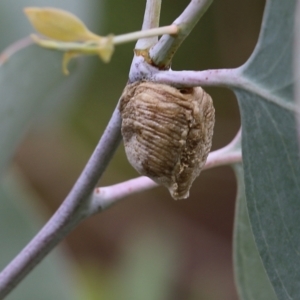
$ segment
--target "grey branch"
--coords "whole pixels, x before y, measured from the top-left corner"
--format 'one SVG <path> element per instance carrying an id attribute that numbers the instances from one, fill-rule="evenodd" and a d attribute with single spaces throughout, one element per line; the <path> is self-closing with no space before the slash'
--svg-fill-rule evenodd
<path id="1" fill-rule="evenodd" d="M 161 4 L 161 0 L 147 0 L 144 16 L 142 28 L 142 30 L 145 30 L 158 27 L 159 25 L 160 16 Z M 143 38 L 137 41 L 135 49 L 147 49 L 156 44 L 158 38 L 157 36 L 155 37 L 147 38 Z"/>
<path id="2" fill-rule="evenodd" d="M 169 66 L 172 59 L 175 53 L 178 49 L 184 40 L 190 33 L 194 27 L 209 7 L 213 0 L 192 0 L 183 12 L 173 23 L 178 26 L 179 30 L 179 34 L 175 35 L 164 35 L 155 46 L 151 49 L 149 53 L 150 57 L 155 65 L 162 69 Z"/>

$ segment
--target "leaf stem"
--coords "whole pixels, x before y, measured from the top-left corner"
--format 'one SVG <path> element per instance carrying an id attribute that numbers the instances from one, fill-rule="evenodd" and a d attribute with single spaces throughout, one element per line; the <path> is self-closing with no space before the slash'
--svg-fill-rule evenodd
<path id="1" fill-rule="evenodd" d="M 31 36 L 34 41 L 39 45 L 46 48 L 55 50 L 66 51 L 71 51 L 78 52 L 86 54 L 98 54 L 98 51 L 106 47 L 111 44 L 116 45 L 122 44 L 137 40 L 142 38 L 155 37 L 165 34 L 175 34 L 179 31 L 176 25 L 163 26 L 165 27 L 154 28 L 143 31 L 138 31 L 130 33 L 120 35 L 116 36 L 111 36 L 103 37 L 97 41 L 94 40 L 82 43 L 83 42 L 64 42 L 42 38 L 36 35 Z"/>
<path id="2" fill-rule="evenodd" d="M 120 125 L 121 127 L 121 120 L 118 107 L 116 108 L 110 121 L 94 152 L 74 186 L 65 200 L 57 211 L 49 221 L 24 249 L 20 252 L 0 274 L 0 299 L 3 299 L 30 271 L 79 223 L 88 216 L 90 197 L 98 181 L 108 164 L 121 140 Z"/>
<path id="3" fill-rule="evenodd" d="M 178 87 L 210 86 L 225 87 L 233 89 L 235 92 L 241 90 L 251 93 L 253 93 L 281 107 L 290 111 L 297 112 L 298 110 L 293 102 L 283 101 L 281 96 L 278 96 L 265 88 L 257 82 L 247 77 L 242 72 L 244 67 L 242 66 L 234 69 L 215 69 L 200 71 L 175 71 L 171 70 L 159 71 L 153 74 L 149 80 L 150 80 L 171 85 Z"/>
<path id="4" fill-rule="evenodd" d="M 189 4 L 179 17 L 172 23 L 177 26 L 178 26 L 179 30 L 178 34 L 176 36 L 172 36 L 168 34 L 164 35 L 152 49 L 149 50 L 150 57 L 155 65 L 161 69 L 166 68 L 170 65 L 172 59 L 175 53 L 181 44 L 184 40 L 190 33 L 199 20 L 209 7 L 213 0 L 192 0 Z"/>
<path id="5" fill-rule="evenodd" d="M 229 144 L 222 148 L 217 150 L 210 153 L 207 159 L 206 163 L 204 167 L 204 170 L 219 166 L 226 165 L 234 164 L 242 162 L 241 144 L 241 140 L 242 130 L 240 129 L 234 138 Z"/>
<path id="6" fill-rule="evenodd" d="M 167 34 L 173 35 L 178 33 L 178 28 L 176 25 L 172 24 L 172 25 L 155 28 L 139 31 L 126 34 L 120 35 L 113 37 L 113 42 L 115 45 L 137 40 L 142 38 L 142 39 L 150 37 L 156 37 L 160 35 Z"/>
<path id="7" fill-rule="evenodd" d="M 225 87 L 232 86 L 236 87 L 244 83 L 240 82 L 243 80 L 242 74 L 239 73 L 239 69 L 212 69 L 210 70 L 199 71 L 181 70 L 183 71 L 163 70 L 158 72 L 153 75 L 150 80 L 172 85 L 178 87 L 183 87 L 206 86 L 214 86 Z"/>
<path id="8" fill-rule="evenodd" d="M 137 193 L 153 188 L 159 185 L 149 178 L 145 176 L 142 176 L 137 178 L 131 179 L 127 181 L 110 186 L 106 187 L 102 187 L 96 188 L 93 194 L 90 209 L 90 215 L 98 213 L 110 207 L 114 204 L 128 196 Z"/>

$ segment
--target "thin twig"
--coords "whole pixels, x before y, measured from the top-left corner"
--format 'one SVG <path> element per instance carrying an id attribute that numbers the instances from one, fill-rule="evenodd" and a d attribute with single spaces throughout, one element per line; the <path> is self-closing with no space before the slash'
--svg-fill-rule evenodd
<path id="1" fill-rule="evenodd" d="M 175 34 L 179 31 L 176 25 L 172 24 L 172 25 L 154 28 L 148 29 L 146 29 L 142 31 L 138 31 L 126 34 L 119 35 L 112 38 L 114 45 L 125 43 L 132 41 L 138 40 L 137 45 L 141 46 L 138 48 L 136 46 L 136 49 L 145 49 L 144 47 L 146 47 L 146 43 L 148 44 L 152 43 L 153 38 L 156 39 L 160 35 L 162 35 L 166 33 L 171 34 Z"/>
<path id="2" fill-rule="evenodd" d="M 145 176 L 140 177 L 136 178 L 120 183 L 111 186 L 105 187 L 96 188 L 93 194 L 90 209 L 90 215 L 98 213 L 110 207 L 114 204 L 118 202 L 126 197 L 158 186 L 159 185 L 149 178 Z"/>
<path id="3" fill-rule="evenodd" d="M 30 272 L 57 244 L 82 220 L 88 216 L 88 207 L 91 195 L 98 181 L 108 164 L 121 140 L 121 135 L 120 131 L 121 121 L 118 107 L 116 108 L 110 121 L 94 152 L 88 162 L 73 188 L 61 206 L 49 221 L 32 240 L 0 274 L 0 299 L 2 299 Z"/>
<path id="4" fill-rule="evenodd" d="M 176 35 L 164 35 L 154 47 L 150 50 L 149 54 L 151 59 L 153 63 L 161 69 L 169 67 L 172 58 L 184 40 L 190 33 L 199 20 L 211 4 L 213 0 L 192 0 L 183 12 L 173 23 L 178 26 L 180 32 Z"/>
<path id="5" fill-rule="evenodd" d="M 206 163 L 204 167 L 204 170 L 219 166 L 226 165 L 234 164 L 242 161 L 241 144 L 241 140 L 242 130 L 240 129 L 232 141 L 226 146 L 210 153 L 207 159 Z"/>
<path id="6" fill-rule="evenodd" d="M 137 178 L 126 181 L 121 183 L 106 187 L 95 188 L 92 198 L 89 212 L 91 216 L 108 208 L 122 199 L 128 196 L 133 194 L 142 192 L 158 186 L 159 185 L 150 179 L 150 178 L 143 176 Z M 241 144 L 241 131 L 240 129 L 236 136 L 231 143 L 224 147 L 218 150 L 211 152 L 208 157 L 205 165 L 203 170 L 205 170 L 220 166 L 234 164 L 242 161 Z"/>
<path id="7" fill-rule="evenodd" d="M 32 39 L 29 37 L 25 37 L 15 42 L 6 48 L 0 55 L 0 66 L 4 63 L 13 55 L 17 52 L 27 47 L 33 43 Z"/>
<path id="8" fill-rule="evenodd" d="M 103 49 L 112 43 L 113 45 L 117 45 L 135 41 L 139 39 L 143 39 L 147 40 L 149 38 L 156 37 L 167 33 L 170 34 L 175 34 L 179 31 L 176 25 L 172 24 L 172 25 L 162 27 L 154 28 L 143 31 L 137 31 L 125 34 L 115 36 L 111 36 L 103 37 L 100 41 L 78 42 L 63 42 L 49 39 L 41 37 L 35 34 L 31 35 L 32 40 L 39 45 L 45 48 L 62 51 L 74 51 L 81 52 L 85 54 L 98 54 L 99 50 Z"/>
<path id="9" fill-rule="evenodd" d="M 147 0 L 144 16 L 142 28 L 143 31 L 146 30 L 154 28 L 159 27 L 160 14 L 161 8 L 161 0 Z M 156 37 L 146 38 L 141 38 L 136 44 L 135 50 L 136 49 L 147 49 L 157 43 L 158 39 L 157 35 Z"/>

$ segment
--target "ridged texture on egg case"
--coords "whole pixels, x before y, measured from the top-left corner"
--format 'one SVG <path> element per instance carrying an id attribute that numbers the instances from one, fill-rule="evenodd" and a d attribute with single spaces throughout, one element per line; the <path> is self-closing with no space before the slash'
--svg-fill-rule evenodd
<path id="1" fill-rule="evenodd" d="M 201 87 L 178 89 L 168 85 L 144 81 L 127 85 L 121 97 L 120 108 L 122 119 L 122 133 L 127 157 L 132 166 L 141 174 L 149 177 L 158 183 L 167 187 L 174 199 L 181 199 L 189 197 L 189 189 L 205 164 L 212 142 L 214 122 L 214 109 L 212 99 Z"/>

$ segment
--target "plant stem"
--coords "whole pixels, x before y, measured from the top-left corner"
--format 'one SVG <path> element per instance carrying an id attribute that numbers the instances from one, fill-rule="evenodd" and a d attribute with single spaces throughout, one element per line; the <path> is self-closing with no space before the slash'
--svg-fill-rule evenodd
<path id="1" fill-rule="evenodd" d="M 160 35 L 167 34 L 175 34 L 179 31 L 176 25 L 170 25 L 168 26 L 154 28 L 143 31 L 138 31 L 130 33 L 114 36 L 102 37 L 102 39 L 98 41 L 80 42 L 63 42 L 42 38 L 36 35 L 31 36 L 35 43 L 42 47 L 55 50 L 64 51 L 73 51 L 85 54 L 98 54 L 100 49 L 104 49 L 112 44 L 113 45 L 117 45 L 126 43 L 142 39 L 146 40 L 150 37 L 156 37 Z"/>
<path id="2" fill-rule="evenodd" d="M 98 181 L 108 164 L 121 140 L 120 125 L 121 127 L 121 120 L 118 107 L 116 108 L 110 121 L 94 152 L 74 186 L 65 200 L 55 214 L 41 230 L 32 240 L 0 274 L 0 299 L 2 299 L 30 272 L 57 244 L 82 220 L 88 216 L 90 197 Z"/>
<path id="3" fill-rule="evenodd" d="M 161 27 L 149 29 L 141 31 L 134 32 L 113 37 L 113 44 L 116 44 L 114 45 L 125 43 L 136 40 L 141 39 L 142 42 L 146 38 L 153 37 L 157 38 L 157 36 L 165 34 L 175 34 L 179 31 L 178 30 L 177 26 L 172 24 L 172 25 Z M 144 44 L 144 41 L 143 43 L 141 42 L 140 45 Z"/>
<path id="4" fill-rule="evenodd" d="M 147 0 L 146 5 L 143 22 L 142 29 L 142 31 L 154 28 L 159 27 L 160 14 L 161 8 L 161 0 Z M 150 37 L 146 38 L 146 37 L 139 39 L 137 43 L 136 44 L 135 49 L 147 49 L 156 44 L 158 40 L 157 36 L 151 38 Z"/>
<path id="5" fill-rule="evenodd" d="M 91 203 L 90 208 L 90 215 L 93 215 L 102 211 L 110 207 L 122 199 L 133 194 L 141 192 L 158 186 L 159 185 L 149 178 L 145 176 L 140 177 L 136 178 L 120 183 L 111 186 L 105 187 L 96 188 L 93 194 Z"/>
<path id="6" fill-rule="evenodd" d="M 213 0 L 192 0 L 183 12 L 173 23 L 178 26 L 179 32 L 176 36 L 166 35 L 162 36 L 158 43 L 150 50 L 150 57 L 155 65 L 160 69 L 168 68 L 175 53 L 177 51 L 181 44 L 188 35 L 211 4 Z"/>
<path id="7" fill-rule="evenodd" d="M 178 87 L 210 86 L 225 87 L 233 89 L 235 92 L 242 90 L 258 95 L 268 101 L 293 112 L 299 112 L 295 104 L 290 102 L 283 102 L 281 98 L 275 94 L 270 93 L 261 85 L 246 77 L 243 73 L 244 66 L 233 69 L 216 69 L 201 71 L 176 71 L 170 70 L 155 72 L 148 80 L 167 84 Z"/>
<path id="8" fill-rule="evenodd" d="M 217 150 L 210 153 L 207 159 L 206 163 L 204 167 L 204 170 L 219 166 L 226 165 L 234 164 L 237 163 L 242 162 L 241 144 L 241 140 L 242 130 L 240 129 L 234 138 L 229 144 L 222 148 Z"/>
<path id="9" fill-rule="evenodd" d="M 34 43 L 30 37 L 25 37 L 15 42 L 6 48 L 0 55 L 0 66 L 4 63 L 13 55 L 17 52 Z"/>
<path id="10" fill-rule="evenodd" d="M 220 86 L 218 87 L 238 86 L 238 83 L 241 83 L 242 79 L 242 75 L 238 70 L 240 69 L 211 69 L 213 70 L 195 71 L 176 71 L 170 70 L 162 71 L 158 72 L 152 76 L 151 80 L 163 83 L 172 85 L 178 87 L 182 87 L 207 86 Z"/>
<path id="11" fill-rule="evenodd" d="M 158 186 L 159 185 L 150 179 L 150 178 L 143 176 L 133 179 L 117 184 L 108 187 L 104 187 L 96 188 L 93 194 L 91 203 L 90 208 L 89 214 L 92 215 L 102 211 L 108 208 L 122 199 L 127 196 L 147 190 Z M 241 130 L 240 130 L 230 144 L 218 150 L 211 152 L 208 157 L 205 165 L 203 169 L 204 170 L 224 165 L 228 165 L 238 163 L 242 161 L 241 144 Z"/>

